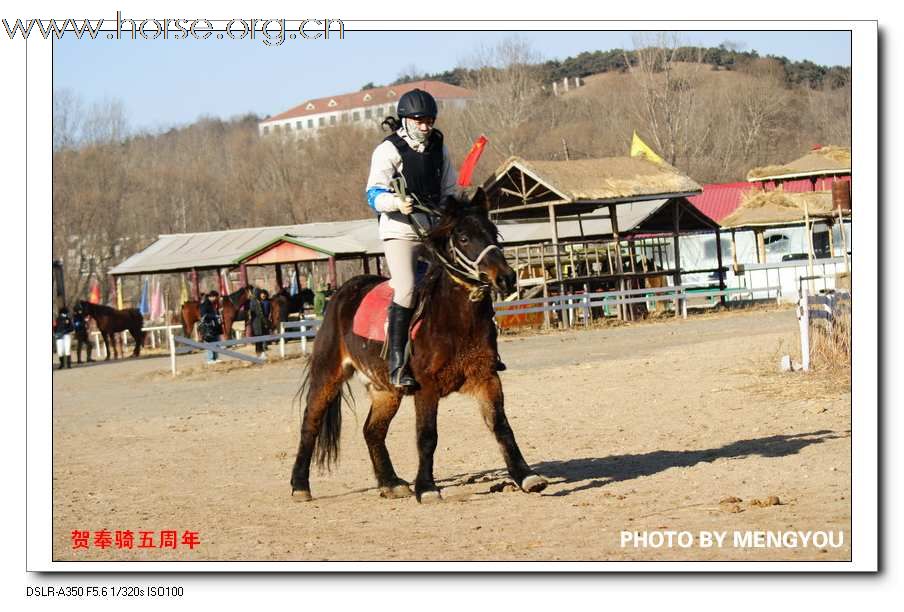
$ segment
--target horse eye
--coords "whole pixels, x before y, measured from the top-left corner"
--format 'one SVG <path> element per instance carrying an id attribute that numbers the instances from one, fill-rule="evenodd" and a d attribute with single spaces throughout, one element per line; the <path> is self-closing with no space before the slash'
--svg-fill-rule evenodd
<path id="1" fill-rule="evenodd" d="M 462 234 L 459 235 L 459 242 L 464 245 L 469 243 L 469 239 L 466 235 Z"/>

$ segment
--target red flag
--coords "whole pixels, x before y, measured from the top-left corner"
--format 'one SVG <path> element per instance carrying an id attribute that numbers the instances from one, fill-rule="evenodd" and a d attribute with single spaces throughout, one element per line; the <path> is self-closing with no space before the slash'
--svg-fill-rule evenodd
<path id="1" fill-rule="evenodd" d="M 488 141 L 484 135 L 481 135 L 474 143 L 468 154 L 463 162 L 459 172 L 458 184 L 463 187 L 469 187 L 473 171 L 482 153 L 484 148 Z"/>
<path id="2" fill-rule="evenodd" d="M 93 304 L 99 304 L 101 300 L 101 296 L 100 285 L 96 278 L 92 282 L 90 293 L 88 301 Z"/>

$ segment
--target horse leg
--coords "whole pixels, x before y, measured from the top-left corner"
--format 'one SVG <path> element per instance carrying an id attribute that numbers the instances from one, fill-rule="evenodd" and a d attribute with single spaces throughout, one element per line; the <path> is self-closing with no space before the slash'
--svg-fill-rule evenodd
<path id="1" fill-rule="evenodd" d="M 415 404 L 417 443 L 419 458 L 419 465 L 415 485 L 415 494 L 419 503 L 429 503 L 441 500 L 440 490 L 435 483 L 433 472 L 434 455 L 438 440 L 437 429 L 437 419 L 438 397 L 431 389 L 422 387 L 415 395 Z"/>
<path id="2" fill-rule="evenodd" d="M 473 392 L 479 403 L 484 422 L 493 433 L 501 450 L 510 475 L 520 488 L 526 492 L 538 492 L 543 490 L 548 484 L 545 479 L 532 471 L 525 461 L 517 444 L 512 430 L 507 420 L 504 409 L 504 397 L 499 377 L 495 375 L 481 384 L 477 385 Z"/>
<path id="3" fill-rule="evenodd" d="M 139 357 L 141 348 L 145 338 L 145 334 L 144 334 L 139 327 L 137 334 L 130 330 L 130 333 L 135 341 L 135 348 L 133 351 L 133 357 Z"/>
<path id="4" fill-rule="evenodd" d="M 302 501 L 312 500 L 309 481 L 310 465 L 316 446 L 318 446 L 318 462 L 321 466 L 330 464 L 338 451 L 338 438 L 341 421 L 341 386 L 345 378 L 341 364 L 338 359 L 327 368 L 320 368 L 312 358 L 312 365 L 310 385 L 307 396 L 307 403 L 303 418 L 299 448 L 292 471 L 291 482 L 293 497 L 297 492 Z"/>
<path id="5" fill-rule="evenodd" d="M 101 332 L 102 337 L 104 342 L 105 352 L 105 362 L 111 359 L 111 353 L 110 346 L 112 343 L 112 338 L 109 338 L 109 334 L 106 332 Z"/>
<path id="6" fill-rule="evenodd" d="M 388 498 L 398 498 L 410 496 L 411 492 L 408 483 L 397 476 L 391 461 L 385 441 L 390 423 L 397 412 L 401 401 L 401 396 L 395 391 L 379 391 L 371 389 L 372 405 L 364 425 L 363 432 L 368 448 L 381 497 Z"/>

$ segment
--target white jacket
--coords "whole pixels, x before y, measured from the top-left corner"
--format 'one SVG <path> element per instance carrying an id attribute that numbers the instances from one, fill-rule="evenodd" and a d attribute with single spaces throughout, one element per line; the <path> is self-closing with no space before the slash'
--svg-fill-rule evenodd
<path id="1" fill-rule="evenodd" d="M 398 211 L 397 195 L 392 191 L 391 180 L 397 172 L 401 173 L 402 159 L 395 146 L 390 141 L 384 141 L 373 151 L 370 171 L 366 190 L 371 207 L 381 213 L 379 221 L 380 240 L 398 239 L 417 240 L 417 235 L 408 222 L 405 215 Z M 441 181 L 441 196 L 451 195 L 459 198 L 462 190 L 457 184 L 457 172 L 451 163 L 449 152 L 444 143 L 443 148 L 443 167 Z M 411 148 L 420 153 L 424 151 L 425 143 L 419 143 L 410 138 L 403 125 L 397 132 Z M 431 227 L 430 217 L 423 213 L 413 214 L 424 227 Z"/>

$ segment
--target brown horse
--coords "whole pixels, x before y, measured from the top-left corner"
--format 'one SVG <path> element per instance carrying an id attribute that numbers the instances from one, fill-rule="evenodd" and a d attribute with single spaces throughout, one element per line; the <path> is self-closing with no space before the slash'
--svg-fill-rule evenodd
<path id="1" fill-rule="evenodd" d="M 223 338 L 228 340 L 232 338 L 232 329 L 235 321 L 245 321 L 247 310 L 245 306 L 249 301 L 249 291 L 253 291 L 254 287 L 250 285 L 246 285 L 222 299 L 221 306 L 221 312 L 223 327 Z M 250 327 L 246 327 L 246 336 L 249 336 Z"/>
<path id="2" fill-rule="evenodd" d="M 200 303 L 196 300 L 189 300 L 182 304 L 181 309 L 181 321 L 183 329 L 183 333 L 186 338 L 191 338 L 196 325 L 200 320 Z"/>
<path id="3" fill-rule="evenodd" d="M 129 331 L 135 341 L 135 348 L 133 352 L 133 357 L 138 357 L 144 340 L 143 323 L 143 317 L 138 309 L 133 308 L 120 310 L 104 305 L 95 304 L 82 300 L 78 302 L 79 311 L 92 317 L 103 338 L 106 351 L 106 356 L 105 360 L 109 360 L 111 355 L 110 347 L 112 343 L 116 359 L 121 358 L 121 349 L 116 346 L 114 334 L 123 331 Z"/>
<path id="4" fill-rule="evenodd" d="M 414 393 L 419 465 L 414 487 L 419 503 L 441 499 L 433 474 L 433 458 L 437 443 L 437 408 L 439 399 L 457 391 L 473 396 L 479 403 L 484 422 L 495 436 L 512 479 L 525 492 L 538 492 L 547 486 L 546 480 L 532 471 L 522 456 L 504 411 L 503 389 L 496 370 L 496 337 L 490 288 L 509 294 L 516 278 L 498 245 L 496 227 L 489 221 L 484 192 L 479 188 L 471 202 L 447 205 L 438 225 L 426 239 L 432 262 L 417 291 L 421 324 L 412 343 L 411 368 L 420 386 Z M 365 381 L 372 403 L 364 427 L 364 434 L 381 496 L 393 498 L 411 495 L 409 484 L 396 475 L 385 444 L 388 428 L 402 401 L 403 391 L 390 385 L 386 362 L 381 356 L 382 343 L 365 339 L 353 333 L 353 319 L 361 301 L 372 288 L 386 279 L 366 274 L 349 280 L 331 297 L 305 377 L 307 395 L 299 448 L 291 477 L 292 492 L 305 500 L 311 499 L 309 480 L 310 465 L 316 451 L 316 463 L 329 469 L 338 457 L 341 422 L 342 385 L 356 371 Z"/>

